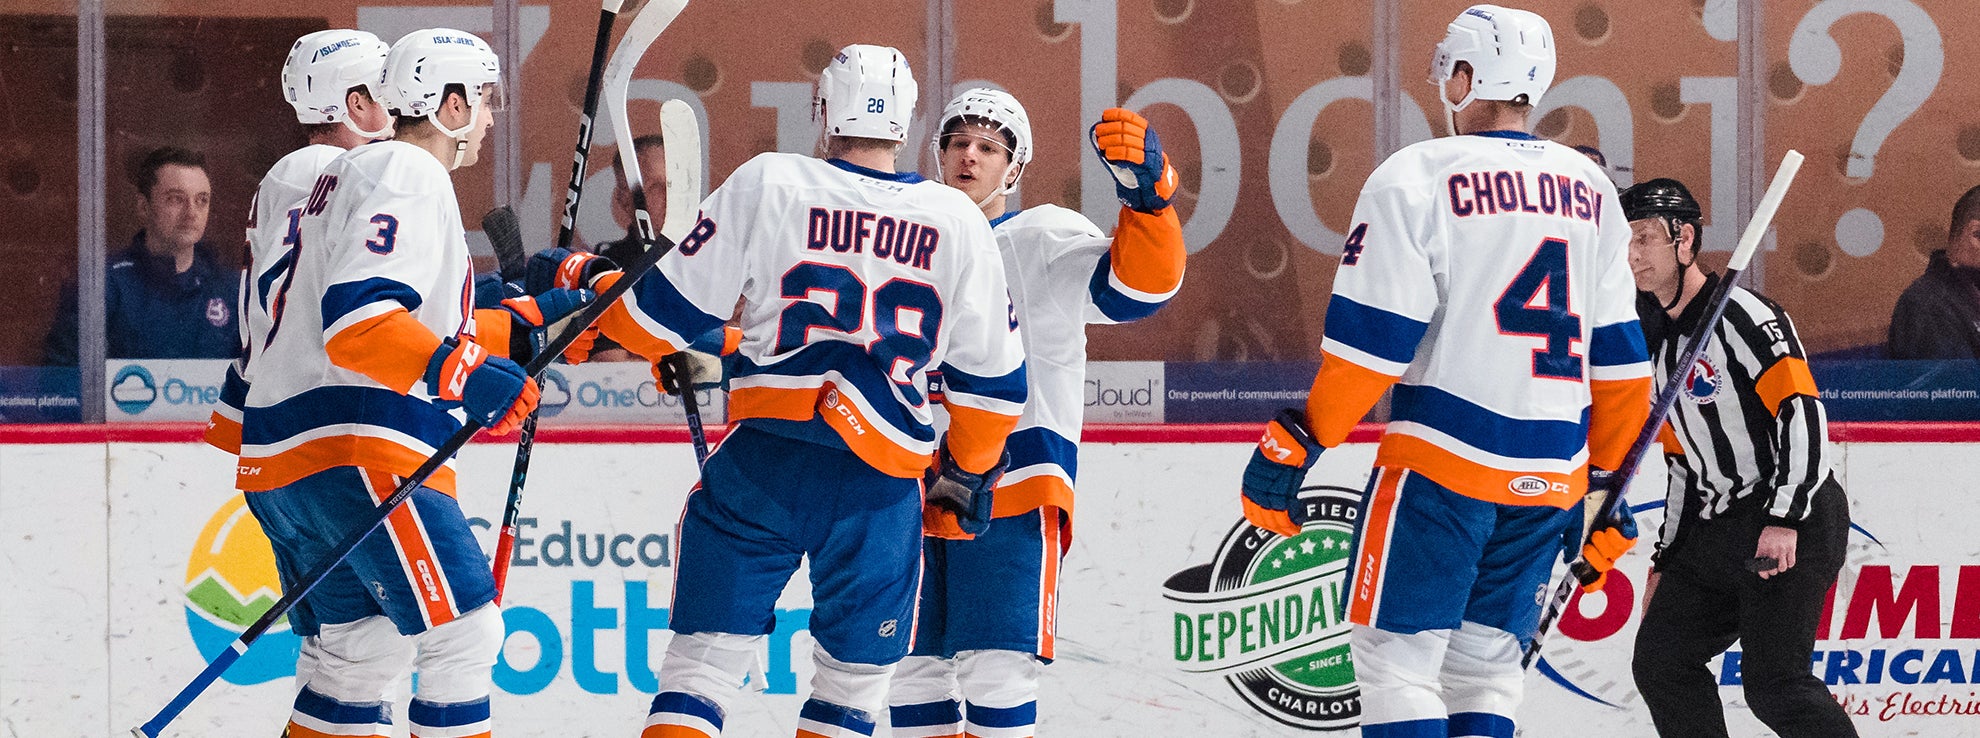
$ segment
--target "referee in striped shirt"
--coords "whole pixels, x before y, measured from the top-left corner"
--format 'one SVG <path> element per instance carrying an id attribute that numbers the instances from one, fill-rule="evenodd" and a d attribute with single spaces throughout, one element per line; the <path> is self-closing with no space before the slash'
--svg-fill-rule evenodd
<path id="1" fill-rule="evenodd" d="M 1669 472 L 1667 507 L 1646 591 L 1646 611 L 1635 643 L 1634 678 L 1660 736 L 1702 738 L 1727 736 L 1716 679 L 1707 662 L 1738 640 L 1743 646 L 1738 668 L 1748 704 L 1755 716 L 1783 738 L 1856 736 L 1850 720 L 1809 667 L 1815 632 L 1825 596 L 1844 559 L 1848 526 L 1847 498 L 1832 473 L 1824 411 L 1791 321 L 1778 304 L 1736 285 L 1710 344 L 1693 368 L 1661 434 Z M 1618 198 L 1632 230 L 1629 260 L 1640 293 L 1637 306 L 1661 389 L 1702 320 L 1721 278 L 1696 263 L 1701 207 L 1681 182 L 1657 178 L 1627 189 Z"/>

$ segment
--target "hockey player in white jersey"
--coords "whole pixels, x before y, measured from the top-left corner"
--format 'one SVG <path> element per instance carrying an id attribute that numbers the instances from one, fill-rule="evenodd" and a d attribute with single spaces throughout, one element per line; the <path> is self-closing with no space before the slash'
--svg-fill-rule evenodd
<path id="1" fill-rule="evenodd" d="M 937 485 L 987 497 L 1026 395 L 1022 350 L 993 236 L 981 212 L 960 191 L 893 169 L 917 98 L 915 82 L 902 54 L 893 48 L 853 44 L 825 67 L 818 85 L 827 159 L 767 152 L 746 162 L 704 201 L 699 222 L 670 255 L 599 321 L 605 336 L 649 360 L 657 360 L 718 329 L 740 304 L 741 333 L 728 404 L 732 430 L 706 464 L 681 518 L 668 648 L 643 737 L 714 736 L 775 624 L 775 601 L 804 558 L 810 560 L 816 671 L 798 722 L 797 736 L 871 735 L 893 670 L 913 640 L 924 514 L 931 529 L 978 528 L 988 523 L 988 504 L 923 510 L 922 477 L 939 449 Z M 933 427 L 926 374 L 938 369 L 945 373 L 951 426 L 939 442 Z M 598 290 L 619 274 L 597 276 Z"/>
<path id="2" fill-rule="evenodd" d="M 480 38 L 450 28 L 415 31 L 392 45 L 374 92 L 394 117 L 395 140 L 358 147 L 329 162 L 304 203 L 294 263 L 268 297 L 268 327 L 247 394 L 237 483 L 273 545 L 284 585 L 332 556 L 341 539 L 469 417 L 500 434 L 514 427 L 536 402 L 536 385 L 507 357 L 513 328 L 554 321 L 577 303 L 564 294 L 555 306 L 524 301 L 479 315 L 469 311 L 471 264 L 449 171 L 474 164 L 500 101 L 497 57 Z M 450 460 L 302 600 L 289 615 L 309 663 L 288 724 L 292 737 L 391 735 L 390 697 L 409 667 L 420 676 L 408 714 L 413 737 L 489 736 L 491 673 L 505 630 L 493 597 L 493 576 L 453 495 L 456 476 Z"/>
<path id="3" fill-rule="evenodd" d="M 972 539 L 925 538 L 919 625 L 913 651 L 897 671 L 889 697 L 892 734 L 898 738 L 960 737 L 1019 738 L 1035 733 L 1039 670 L 1054 657 L 1058 568 L 1070 538 L 1083 403 L 1087 323 L 1125 323 L 1153 314 L 1180 288 L 1186 253 L 1179 220 L 1169 202 L 1177 181 L 1156 136 L 1141 116 L 1124 109 L 1109 109 L 1091 131 L 1094 148 L 1113 171 L 1124 207 L 1111 239 L 1080 213 L 1050 204 L 1006 212 L 1007 201 L 1033 156 L 1032 134 L 1025 110 L 1012 95 L 992 89 L 970 89 L 950 101 L 943 113 L 933 147 L 942 181 L 970 195 L 993 225 L 1026 349 L 1029 399 L 1009 443 L 1010 467 L 994 491 L 993 521 Z"/>
<path id="4" fill-rule="evenodd" d="M 373 94 L 372 85 L 377 83 L 390 46 L 369 32 L 333 28 L 297 38 L 285 60 L 280 78 L 282 93 L 306 131 L 309 144 L 281 158 L 263 177 L 251 202 L 246 234 L 247 258 L 246 275 L 236 313 L 240 318 L 242 353 L 230 366 L 221 391 L 220 404 L 211 415 L 204 440 L 229 454 L 239 454 L 242 411 L 254 357 L 260 352 L 270 325 L 266 299 L 292 266 L 300 236 L 301 207 L 324 167 L 343 152 L 373 140 L 390 136 L 392 119 Z"/>
<path id="5" fill-rule="evenodd" d="M 1432 73 L 1454 135 L 1405 147 L 1376 168 L 1360 193 L 1327 311 L 1321 367 L 1304 410 L 1285 410 L 1271 423 L 1243 476 L 1243 508 L 1254 525 L 1291 536 L 1307 516 L 1298 494 L 1306 470 L 1325 449 L 1337 445 L 1385 391 L 1393 389 L 1392 408 L 1357 527 L 1348 609 L 1364 736 L 1514 736 L 1513 716 L 1522 694 L 1521 648 L 1534 632 L 1554 556 L 1565 537 L 1583 541 L 1582 500 L 1592 472 L 1618 466 L 1648 414 L 1649 371 L 1626 254 L 1631 233 L 1609 179 L 1587 156 L 1527 133 L 1531 111 L 1555 76 L 1553 36 L 1545 19 L 1526 11 L 1477 4 L 1453 21 L 1435 52 Z M 1605 526 L 1586 559 L 1604 570 L 1634 541 L 1634 531 Z"/>

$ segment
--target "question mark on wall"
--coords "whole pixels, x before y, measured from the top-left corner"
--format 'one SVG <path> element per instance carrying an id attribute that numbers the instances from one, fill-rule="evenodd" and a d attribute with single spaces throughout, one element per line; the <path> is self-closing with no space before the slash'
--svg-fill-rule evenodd
<path id="1" fill-rule="evenodd" d="M 1840 19 L 1862 12 L 1887 19 L 1899 29 L 1903 46 L 1903 65 L 1891 85 L 1865 115 L 1852 140 L 1845 171 L 1850 178 L 1867 179 L 1874 174 L 1877 155 L 1890 134 L 1923 104 L 1940 81 L 1943 72 L 1944 54 L 1942 38 L 1932 18 L 1912 0 L 1829 0 L 1815 4 L 1796 26 L 1789 44 L 1789 61 L 1793 73 L 1810 85 L 1822 85 L 1834 80 L 1840 70 L 1842 51 L 1829 32 Z M 1844 212 L 1836 224 L 1835 235 L 1838 245 L 1849 255 L 1862 258 L 1875 252 L 1883 242 L 1885 227 L 1880 217 L 1864 207 Z"/>

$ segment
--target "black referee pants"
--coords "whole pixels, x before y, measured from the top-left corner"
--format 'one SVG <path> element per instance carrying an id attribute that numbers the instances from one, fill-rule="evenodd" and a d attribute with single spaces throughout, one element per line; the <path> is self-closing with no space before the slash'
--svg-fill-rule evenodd
<path id="1" fill-rule="evenodd" d="M 1752 556 L 1764 521 L 1758 513 L 1712 520 L 1685 519 L 1679 538 L 1663 554 L 1658 583 L 1636 637 L 1633 676 L 1660 736 L 1667 738 L 1722 738 L 1728 736 L 1716 676 L 1708 667 L 1709 660 L 1738 641 L 1741 645 L 1740 675 L 1746 700 L 1754 715 L 1782 738 L 1854 738 L 1857 734 L 1845 712 L 1832 698 L 1823 682 L 1811 673 L 1811 653 L 1823 601 L 1844 560 L 1849 523 L 1846 496 L 1833 477 L 1813 496 L 1814 508 L 1798 533 L 1796 567 L 1765 581 L 1743 567 Z"/>

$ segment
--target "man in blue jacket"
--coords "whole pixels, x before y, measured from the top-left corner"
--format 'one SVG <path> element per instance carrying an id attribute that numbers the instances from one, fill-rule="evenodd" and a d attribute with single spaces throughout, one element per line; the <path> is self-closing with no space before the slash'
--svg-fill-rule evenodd
<path id="1" fill-rule="evenodd" d="M 210 208 L 211 188 L 202 154 L 168 145 L 152 151 L 141 164 L 136 177 L 139 216 L 144 226 L 133 238 L 128 250 L 110 256 L 105 285 L 107 357 L 128 359 L 233 358 L 239 353 L 236 307 L 240 274 L 216 262 L 211 245 L 202 242 Z M 45 365 L 75 365 L 78 360 L 78 311 L 76 290 L 72 286 L 65 294 L 60 311 L 45 343 Z"/>

